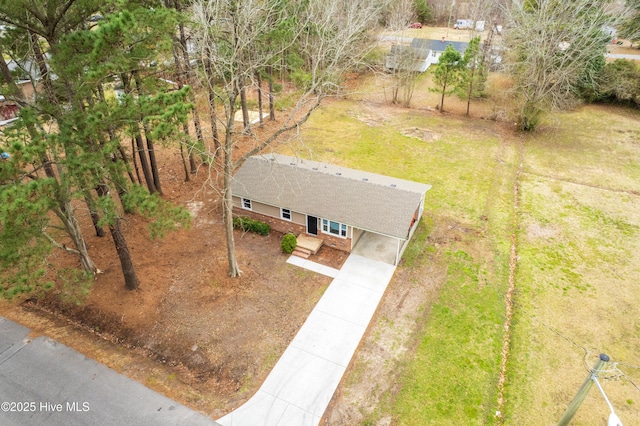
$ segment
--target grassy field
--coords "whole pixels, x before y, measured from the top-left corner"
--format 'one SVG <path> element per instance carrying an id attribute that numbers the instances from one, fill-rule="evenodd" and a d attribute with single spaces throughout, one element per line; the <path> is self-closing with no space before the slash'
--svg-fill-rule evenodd
<path id="1" fill-rule="evenodd" d="M 590 106 L 573 113 L 558 115 L 547 129 L 526 140 L 521 188 L 522 200 L 518 230 L 518 263 L 516 324 L 509 370 L 507 414 L 511 424 L 548 424 L 559 418 L 601 352 L 608 354 L 615 363 L 610 365 L 601 384 L 624 424 L 632 424 L 640 419 L 640 391 L 634 384 L 640 384 L 640 330 L 639 326 L 640 274 L 640 173 L 638 136 L 640 132 L 640 117 L 636 111 Z M 610 410 L 595 387 L 575 417 L 575 424 L 605 424 Z"/>
<path id="2" fill-rule="evenodd" d="M 451 424 L 500 424 L 495 415 L 509 269 L 509 252 L 513 234 L 518 256 L 515 278 L 514 318 L 506 378 L 504 424 L 523 425 L 555 424 L 601 352 L 607 353 L 613 361 L 601 383 L 625 425 L 640 417 L 640 371 L 640 286 L 640 161 L 640 113 L 622 108 L 591 106 L 553 117 L 535 135 L 519 136 L 489 121 L 423 111 L 433 98 L 417 96 L 412 109 L 398 109 L 382 102 L 384 96 L 376 93 L 353 100 L 333 101 L 314 114 L 297 142 L 280 148 L 281 152 L 432 184 L 426 199 L 425 218 L 399 270 L 419 275 L 421 262 L 439 262 L 447 271 L 436 299 L 429 302 L 427 320 L 413 331 L 413 348 L 397 364 L 395 382 L 374 410 L 363 409 L 363 424 L 373 424 L 383 418 L 400 425 Z M 610 412 L 595 386 L 575 418 L 575 424 L 603 424 Z M 357 380 L 365 366 L 356 366 L 345 387 Z M 455 110 L 460 102 L 448 100 Z M 519 204 L 514 202 L 517 187 Z"/>

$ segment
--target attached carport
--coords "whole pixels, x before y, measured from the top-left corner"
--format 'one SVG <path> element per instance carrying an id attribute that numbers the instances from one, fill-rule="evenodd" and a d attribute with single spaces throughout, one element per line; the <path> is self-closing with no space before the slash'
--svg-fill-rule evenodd
<path id="1" fill-rule="evenodd" d="M 351 253 L 393 265 L 396 265 L 399 251 L 399 246 L 402 242 L 401 240 L 373 232 L 365 231 L 358 240 Z"/>

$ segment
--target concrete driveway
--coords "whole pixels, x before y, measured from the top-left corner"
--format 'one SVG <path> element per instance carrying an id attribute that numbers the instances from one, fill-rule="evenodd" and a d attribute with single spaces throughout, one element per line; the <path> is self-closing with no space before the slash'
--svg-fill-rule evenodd
<path id="1" fill-rule="evenodd" d="M 0 316 L 0 425 L 6 426 L 53 425 L 218 425 L 214 421 L 188 408 L 177 403 L 53 340 L 43 337 L 32 340 L 28 337 L 30 330 Z"/>
<path id="2" fill-rule="evenodd" d="M 318 425 L 373 316 L 395 270 L 395 266 L 384 262 L 351 253 L 312 312 L 261 387 L 253 397 L 242 406 L 217 421 L 224 426 L 291 426 Z"/>

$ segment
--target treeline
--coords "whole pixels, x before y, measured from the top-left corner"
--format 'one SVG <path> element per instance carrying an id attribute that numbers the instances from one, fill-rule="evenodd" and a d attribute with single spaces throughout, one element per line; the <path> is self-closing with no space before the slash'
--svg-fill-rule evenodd
<path id="1" fill-rule="evenodd" d="M 283 0 L 245 1 L 223 0 L 195 0 L 183 5 L 180 0 L 144 1 L 51 0 L 45 4 L 8 0 L 0 11 L 0 69 L 4 82 L 1 93 L 20 107 L 19 119 L 0 136 L 0 231 L 1 296 L 8 297 L 50 286 L 43 282 L 48 254 L 54 247 L 75 254 L 87 281 L 99 272 L 88 248 L 77 215 L 78 208 L 89 212 L 98 237 L 110 232 L 128 290 L 140 285 L 120 222 L 129 213 L 149 217 L 152 236 L 189 224 L 188 212 L 162 199 L 162 176 L 154 148 L 159 144 L 175 147 L 182 155 L 185 180 L 199 168 L 223 177 L 221 186 L 214 188 L 222 194 L 230 276 L 240 273 L 235 255 L 230 184 L 232 174 L 247 156 L 255 154 L 302 124 L 326 96 L 339 92 L 342 74 L 365 54 L 371 40 L 368 36 L 382 9 L 376 2 L 335 0 L 302 2 Z M 268 130 L 254 133 L 248 111 L 248 91 L 257 91 L 260 127 L 265 109 L 270 120 L 275 121 L 276 75 L 295 84 L 295 93 L 285 115 Z M 31 84 L 18 85 L 8 68 L 17 63 Z M 207 98 L 206 120 L 196 108 L 195 88 Z M 253 144 L 243 156 L 234 155 L 237 142 L 248 139 Z M 235 111 L 242 110 L 243 128 L 235 129 Z"/>

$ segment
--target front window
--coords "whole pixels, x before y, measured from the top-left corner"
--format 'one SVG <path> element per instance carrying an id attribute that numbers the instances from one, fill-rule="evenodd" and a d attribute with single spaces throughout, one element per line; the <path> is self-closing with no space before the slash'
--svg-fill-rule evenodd
<path id="1" fill-rule="evenodd" d="M 322 219 L 322 230 L 324 233 L 331 234 L 342 237 L 346 238 L 347 234 L 347 225 L 338 222 L 332 221 L 326 219 Z"/>
<path id="2" fill-rule="evenodd" d="M 290 209 L 286 209 L 282 208 L 281 211 L 281 217 L 284 221 L 285 220 L 291 221 L 291 213 Z"/>
<path id="3" fill-rule="evenodd" d="M 250 199 L 242 198 L 242 206 L 243 208 L 248 210 L 252 210 L 252 203 Z"/>

